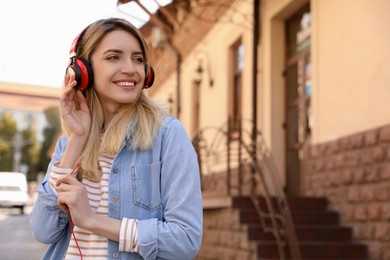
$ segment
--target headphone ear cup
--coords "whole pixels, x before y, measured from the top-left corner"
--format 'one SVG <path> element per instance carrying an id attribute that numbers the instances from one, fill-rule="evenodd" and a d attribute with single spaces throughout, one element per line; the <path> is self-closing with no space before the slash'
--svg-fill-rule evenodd
<path id="1" fill-rule="evenodd" d="M 70 73 L 74 73 L 77 84 L 75 88 L 79 89 L 79 90 L 83 91 L 92 85 L 93 81 L 93 76 L 92 69 L 89 63 L 89 62 L 84 59 L 75 59 L 69 66 L 67 70 L 67 74 Z"/>
<path id="2" fill-rule="evenodd" d="M 145 65 L 145 75 L 144 88 L 146 89 L 151 88 L 154 82 L 155 77 L 155 73 L 153 67 L 146 64 Z"/>
<path id="3" fill-rule="evenodd" d="M 84 87 L 80 86 L 80 90 L 82 91 L 92 86 L 94 78 L 93 76 L 93 72 L 91 64 L 85 59 L 84 58 L 79 60 L 83 63 L 83 68 L 81 69 L 82 73 L 82 77 L 83 77 L 86 83 L 85 83 Z M 83 78 L 82 81 L 83 83 Z"/>

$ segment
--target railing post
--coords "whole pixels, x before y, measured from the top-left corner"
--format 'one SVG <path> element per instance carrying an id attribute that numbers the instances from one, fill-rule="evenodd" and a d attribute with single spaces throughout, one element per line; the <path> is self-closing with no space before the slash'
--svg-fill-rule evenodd
<path id="1" fill-rule="evenodd" d="M 242 195 L 243 174 L 242 165 L 242 141 L 243 143 L 242 136 L 242 120 L 240 117 L 238 121 L 239 123 L 238 127 L 239 129 L 239 137 L 238 156 L 238 187 L 239 195 Z"/>
<path id="2" fill-rule="evenodd" d="M 231 158 L 230 157 L 230 151 L 231 147 L 230 146 L 231 138 L 230 133 L 231 135 L 231 126 L 232 120 L 230 116 L 228 118 L 227 136 L 226 141 L 227 139 L 227 174 L 226 178 L 227 194 L 229 196 L 231 195 L 230 180 L 231 175 L 230 162 Z"/>

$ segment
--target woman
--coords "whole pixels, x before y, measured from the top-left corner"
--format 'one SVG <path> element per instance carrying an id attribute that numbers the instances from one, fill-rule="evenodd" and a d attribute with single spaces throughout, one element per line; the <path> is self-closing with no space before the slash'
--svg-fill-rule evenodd
<path id="1" fill-rule="evenodd" d="M 34 237 L 40 242 L 50 244 L 43 259 L 193 259 L 199 250 L 202 236 L 202 206 L 198 165 L 196 154 L 183 126 L 178 120 L 165 114 L 163 109 L 146 96 L 143 89 L 153 84 L 153 70 L 148 64 L 148 47 L 142 35 L 133 25 L 123 19 L 111 18 L 97 21 L 89 26 L 76 38 L 71 51 L 71 62 L 64 80 L 64 89 L 60 99 L 60 108 L 63 125 L 66 133 L 58 141 L 44 180 L 38 187 L 39 195 L 30 217 L 30 224 Z"/>

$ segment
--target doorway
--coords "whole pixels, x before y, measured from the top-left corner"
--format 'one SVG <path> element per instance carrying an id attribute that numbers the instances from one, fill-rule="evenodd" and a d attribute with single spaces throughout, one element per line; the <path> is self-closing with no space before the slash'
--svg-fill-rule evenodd
<path id="1" fill-rule="evenodd" d="M 285 88 L 285 100 L 286 116 L 285 120 L 286 150 L 286 172 L 287 176 L 286 187 L 286 193 L 290 195 L 297 195 L 302 194 L 303 186 L 306 152 L 310 138 L 311 130 L 311 115 L 310 111 L 311 101 L 311 60 L 310 51 L 311 39 L 310 35 L 311 29 L 311 22 L 310 5 L 308 4 L 298 11 L 293 16 L 286 20 L 285 28 L 286 50 L 286 62 L 284 74 L 286 83 Z"/>

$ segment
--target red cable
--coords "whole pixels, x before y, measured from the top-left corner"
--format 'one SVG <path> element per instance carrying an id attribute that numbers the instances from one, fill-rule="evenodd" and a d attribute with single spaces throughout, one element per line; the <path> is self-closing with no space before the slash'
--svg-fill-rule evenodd
<path id="1" fill-rule="evenodd" d="M 70 214 L 69 212 L 68 218 L 69 222 L 69 226 L 71 231 L 77 247 L 80 255 L 80 259 L 82 260 L 83 258 L 82 254 L 81 249 L 76 238 L 72 225 L 73 225 L 72 223 L 72 219 Z"/>
<path id="2" fill-rule="evenodd" d="M 76 244 L 78 250 L 80 255 L 80 259 L 82 260 L 83 258 L 82 254 L 81 249 L 76 238 L 73 228 L 73 225 L 71 215 L 69 210 L 68 220 L 69 222 L 69 226 L 71 231 Z M 70 174 L 71 175 L 73 175 L 75 171 L 79 168 L 80 164 L 79 162 L 73 169 Z"/>
<path id="3" fill-rule="evenodd" d="M 78 168 L 80 167 L 81 163 L 77 163 L 73 169 L 72 170 L 70 174 L 71 175 L 73 175 Z"/>

